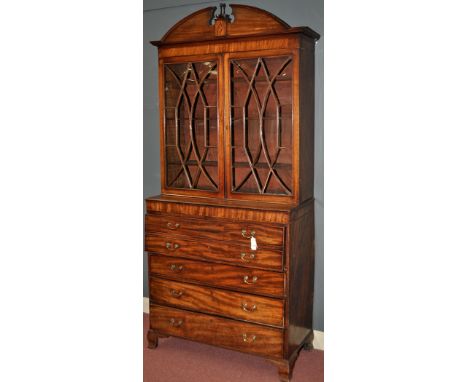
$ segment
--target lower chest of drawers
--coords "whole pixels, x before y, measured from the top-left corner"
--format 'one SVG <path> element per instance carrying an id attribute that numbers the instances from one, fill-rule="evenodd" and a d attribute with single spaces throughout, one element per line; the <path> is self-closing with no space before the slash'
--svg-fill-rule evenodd
<path id="1" fill-rule="evenodd" d="M 148 266 L 150 309 L 150 328 L 147 333 L 148 347 L 156 349 L 160 337 L 173 336 L 260 356 L 277 365 L 281 382 L 289 381 L 294 364 L 302 347 L 310 348 L 313 339 L 312 320 L 314 273 L 314 205 L 313 199 L 298 205 L 275 205 L 267 203 L 246 203 L 242 201 L 215 200 L 170 196 L 159 196 L 146 199 L 147 214 L 145 220 L 145 249 L 148 255 Z"/>
<path id="2" fill-rule="evenodd" d="M 150 327 L 161 334 L 181 337 L 272 358 L 282 358 L 284 349 L 285 304 L 286 282 L 284 263 L 286 228 L 278 224 L 268 225 L 252 222 L 240 222 L 187 218 L 169 214 L 155 214 L 146 216 L 145 237 L 145 248 L 148 254 L 150 305 Z M 253 248 L 251 236 L 255 238 L 257 246 Z"/>

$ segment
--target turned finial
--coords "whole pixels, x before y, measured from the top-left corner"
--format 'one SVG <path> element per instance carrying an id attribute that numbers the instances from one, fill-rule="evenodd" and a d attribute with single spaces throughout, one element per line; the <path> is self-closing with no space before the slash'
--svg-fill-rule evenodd
<path id="1" fill-rule="evenodd" d="M 227 33 L 227 23 L 233 22 L 232 21 L 232 16 L 227 14 L 226 15 L 225 9 L 226 11 L 226 4 L 221 2 L 220 7 L 220 11 L 215 17 L 214 28 L 215 26 L 215 36 L 225 36 Z"/>

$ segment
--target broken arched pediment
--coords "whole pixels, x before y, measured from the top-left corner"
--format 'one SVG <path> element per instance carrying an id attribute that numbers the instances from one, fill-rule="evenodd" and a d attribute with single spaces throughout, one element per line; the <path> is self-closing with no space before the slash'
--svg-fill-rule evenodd
<path id="1" fill-rule="evenodd" d="M 217 7 L 207 7 L 191 14 L 181 20 L 170 29 L 160 41 L 151 42 L 157 46 L 165 44 L 195 41 L 213 40 L 217 38 L 255 36 L 256 35 L 266 35 L 280 33 L 304 32 L 312 37 L 319 38 L 319 35 L 314 32 L 308 27 L 292 28 L 285 22 L 274 15 L 264 10 L 252 6 L 235 4 L 229 4 L 232 10 L 232 14 L 225 14 L 223 5 L 217 14 Z"/>

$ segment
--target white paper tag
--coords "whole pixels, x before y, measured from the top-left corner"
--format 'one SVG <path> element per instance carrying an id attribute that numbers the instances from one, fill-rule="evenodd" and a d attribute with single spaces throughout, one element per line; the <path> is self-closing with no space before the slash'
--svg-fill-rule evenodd
<path id="1" fill-rule="evenodd" d="M 250 246 L 251 244 L 251 250 L 257 250 L 257 244 L 256 239 L 255 237 L 251 237 L 251 241 Z"/>

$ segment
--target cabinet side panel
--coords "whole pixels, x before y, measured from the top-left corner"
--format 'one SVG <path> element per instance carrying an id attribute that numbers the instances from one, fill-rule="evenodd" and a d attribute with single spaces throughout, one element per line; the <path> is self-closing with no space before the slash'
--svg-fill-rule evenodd
<path id="1" fill-rule="evenodd" d="M 299 105 L 300 111 L 300 152 L 299 156 L 300 168 L 300 201 L 304 201 L 314 196 L 314 137 L 315 93 L 315 69 L 314 56 L 315 42 L 307 38 L 303 38 L 300 51 L 300 101 Z"/>
<path id="2" fill-rule="evenodd" d="M 312 330 L 313 297 L 314 277 L 314 256 L 315 252 L 314 243 L 314 212 L 312 203 L 303 207 L 308 210 L 298 219 L 291 222 L 290 227 L 289 258 L 289 291 L 288 295 L 289 299 L 289 324 L 288 333 L 289 357 L 300 347 Z"/>
<path id="3" fill-rule="evenodd" d="M 164 74 L 163 70 L 164 62 L 160 57 L 158 60 L 158 87 L 159 109 L 159 119 L 160 151 L 160 166 L 161 186 L 161 190 L 165 189 L 166 180 L 165 155 L 166 155 L 165 150 L 164 138 L 165 134 L 164 127 L 164 111 L 165 107 L 164 100 Z"/>

